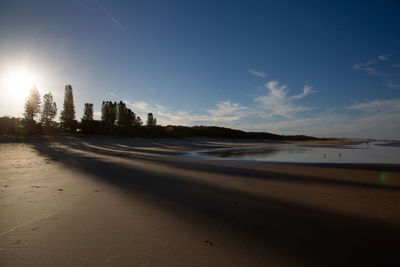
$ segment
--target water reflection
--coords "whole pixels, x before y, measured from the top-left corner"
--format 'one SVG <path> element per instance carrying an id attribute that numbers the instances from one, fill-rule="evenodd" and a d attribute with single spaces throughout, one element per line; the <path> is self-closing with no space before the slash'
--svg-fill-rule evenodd
<path id="1" fill-rule="evenodd" d="M 400 143 L 378 142 L 358 144 L 356 145 L 336 145 L 332 146 L 324 145 L 309 145 L 287 144 L 273 144 L 262 146 L 245 147 L 241 148 L 217 149 L 198 152 L 204 156 L 218 158 L 227 158 L 243 160 L 269 161 L 274 162 L 292 162 L 315 163 L 373 163 L 396 164 L 400 164 Z"/>

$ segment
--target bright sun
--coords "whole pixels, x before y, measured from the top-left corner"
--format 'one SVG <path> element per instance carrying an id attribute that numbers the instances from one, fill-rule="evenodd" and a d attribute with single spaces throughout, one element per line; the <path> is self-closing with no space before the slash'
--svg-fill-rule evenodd
<path id="1" fill-rule="evenodd" d="M 35 85 L 35 78 L 32 73 L 25 69 L 15 69 L 9 71 L 3 75 L 2 80 L 2 88 L 7 97 L 13 100 L 24 101 L 27 97 L 31 88 Z"/>

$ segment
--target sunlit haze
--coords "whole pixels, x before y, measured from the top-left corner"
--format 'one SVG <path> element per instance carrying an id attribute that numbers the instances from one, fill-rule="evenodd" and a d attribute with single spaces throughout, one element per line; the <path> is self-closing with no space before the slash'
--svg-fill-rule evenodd
<path id="1" fill-rule="evenodd" d="M 36 85 L 41 95 L 51 91 L 59 109 L 55 120 L 59 119 L 66 84 L 72 84 L 77 118 L 82 118 L 84 103 L 94 103 L 95 118 L 99 119 L 102 101 L 108 100 L 117 101 L 122 100 L 137 114 L 143 117 L 151 111 L 161 125 L 215 125 L 250 131 L 264 131 L 282 134 L 303 134 L 321 137 L 360 137 L 400 139 L 400 6 L 398 1 L 359 2 L 355 1 L 306 1 L 121 1 L 93 0 L 49 1 L 13 1 L 3 0 L 0 4 L 0 116 L 22 116 L 27 95 L 31 86 Z"/>
<path id="2" fill-rule="evenodd" d="M 3 74 L 2 79 L 2 88 L 4 92 L 6 98 L 15 102 L 24 102 L 28 95 L 29 91 L 35 84 L 35 79 L 33 75 L 27 70 L 17 68 Z"/>

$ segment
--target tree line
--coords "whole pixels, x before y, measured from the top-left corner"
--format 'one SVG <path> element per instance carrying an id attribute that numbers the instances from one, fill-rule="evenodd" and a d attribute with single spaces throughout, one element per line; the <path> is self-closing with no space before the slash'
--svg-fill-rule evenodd
<path id="1" fill-rule="evenodd" d="M 76 115 L 73 94 L 73 90 L 71 85 L 65 85 L 63 108 L 59 116 L 60 121 L 59 123 L 54 120 L 57 113 L 57 105 L 51 92 L 46 93 L 42 100 L 36 87 L 32 88 L 25 103 L 23 118 L 9 118 L 5 117 L 1 118 L 0 130 L 6 131 L 2 128 L 10 128 L 12 126 L 17 129 L 8 129 L 7 132 L 12 132 L 17 131 L 24 134 L 47 133 L 67 132 L 72 133 L 76 132 L 106 134 L 117 133 L 130 128 L 137 128 L 143 126 L 142 119 L 133 112 L 123 101 L 118 102 L 106 101 L 102 101 L 101 116 L 100 121 L 94 119 L 94 114 L 93 103 L 84 103 L 83 115 L 80 121 L 76 121 Z M 157 127 L 157 120 L 150 111 L 147 116 L 146 127 Z"/>
<path id="2" fill-rule="evenodd" d="M 93 103 L 85 103 L 83 109 L 83 115 L 80 121 L 76 121 L 76 117 L 72 85 L 65 85 L 63 108 L 60 114 L 60 123 L 54 120 L 57 113 L 57 105 L 51 92 L 44 95 L 42 100 L 36 87 L 32 88 L 25 104 L 23 118 L 18 118 L 0 117 L 0 135 L 60 134 L 65 133 L 71 134 L 79 133 L 101 135 L 112 135 L 136 137 L 206 137 L 229 138 L 263 139 L 278 140 L 308 140 L 317 138 L 301 135 L 279 135 L 266 132 L 249 132 L 221 127 L 213 126 L 195 126 L 191 127 L 183 126 L 161 126 L 157 125 L 157 120 L 150 111 L 147 115 L 146 125 L 143 125 L 142 119 L 138 116 L 123 102 L 103 101 L 101 109 L 101 120 L 94 120 L 94 114 Z"/>

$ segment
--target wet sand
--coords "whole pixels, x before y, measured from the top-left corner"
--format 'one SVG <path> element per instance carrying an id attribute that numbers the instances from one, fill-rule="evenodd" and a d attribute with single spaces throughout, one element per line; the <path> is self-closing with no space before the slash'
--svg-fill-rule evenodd
<path id="1" fill-rule="evenodd" d="M 11 266 L 23 265 L 44 266 L 155 265 L 180 266 L 283 266 L 359 265 L 392 266 L 399 262 L 400 218 L 400 165 L 311 165 L 213 160 L 184 156 L 186 152 L 210 148 L 260 145 L 260 142 L 204 139 L 169 140 L 151 140 L 96 138 L 37 138 L 18 143 L 0 143 L 0 265 Z"/>

